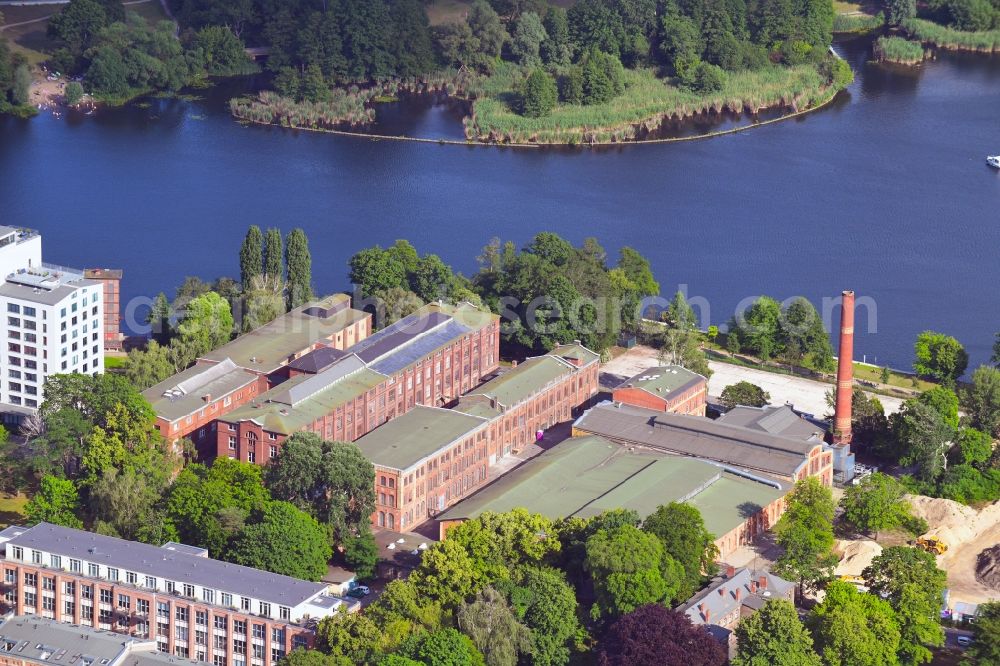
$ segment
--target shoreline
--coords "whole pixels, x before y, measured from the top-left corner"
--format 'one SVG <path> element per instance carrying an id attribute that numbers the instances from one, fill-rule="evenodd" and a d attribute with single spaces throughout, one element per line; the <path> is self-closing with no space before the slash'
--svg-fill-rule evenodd
<path id="1" fill-rule="evenodd" d="M 465 140 L 370 133 L 331 128 L 286 126 L 276 122 L 260 121 L 233 116 L 234 120 L 241 124 L 266 126 L 289 130 L 300 130 L 374 140 L 381 140 L 459 146 L 480 146 L 490 148 L 566 148 L 600 148 L 635 145 L 648 145 L 687 142 L 715 138 L 744 132 L 809 114 L 822 109 L 829 105 L 842 90 L 838 89 L 817 104 L 773 118 L 736 127 L 688 136 L 644 139 L 578 142 L 574 143 L 562 142 L 504 142 L 469 139 Z M 726 109 L 716 109 L 709 107 L 704 112 L 720 112 Z M 663 114 L 658 120 L 662 121 L 675 116 Z M 683 117 L 682 121 L 701 114 L 696 113 Z"/>

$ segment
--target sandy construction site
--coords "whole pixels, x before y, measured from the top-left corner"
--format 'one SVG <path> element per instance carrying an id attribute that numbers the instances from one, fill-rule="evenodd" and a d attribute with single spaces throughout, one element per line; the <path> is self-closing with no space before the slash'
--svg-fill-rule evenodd
<path id="1" fill-rule="evenodd" d="M 950 600 L 977 604 L 992 600 L 1000 600 L 1000 589 L 992 589 L 979 582 L 976 577 L 977 558 L 982 551 L 1000 543 L 1000 501 L 978 510 L 950 500 L 916 496 L 909 496 L 914 514 L 926 520 L 930 528 L 926 534 L 937 536 L 949 546 L 947 552 L 937 558 L 938 566 L 947 572 Z M 842 540 L 837 542 L 836 551 L 843 558 L 835 571 L 836 575 L 859 575 L 882 550 L 882 546 L 871 540 Z"/>

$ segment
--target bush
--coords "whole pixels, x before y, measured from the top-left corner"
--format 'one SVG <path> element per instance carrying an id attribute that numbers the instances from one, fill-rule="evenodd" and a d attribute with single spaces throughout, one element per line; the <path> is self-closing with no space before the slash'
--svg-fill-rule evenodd
<path id="1" fill-rule="evenodd" d="M 948 0 L 944 6 L 950 18 L 950 23 L 954 28 L 964 31 L 982 31 L 989 30 L 995 26 L 994 19 L 995 10 L 988 0 Z"/>
<path id="2" fill-rule="evenodd" d="M 521 98 L 521 113 L 526 116 L 536 118 L 549 115 L 556 104 L 558 97 L 556 84 L 552 77 L 541 69 L 534 69 L 525 82 Z"/>
<path id="3" fill-rule="evenodd" d="M 845 60 L 831 56 L 825 59 L 819 66 L 819 71 L 827 81 L 827 83 L 836 89 L 842 89 L 854 81 L 854 73 L 850 66 Z"/>
<path id="4" fill-rule="evenodd" d="M 783 60 L 790 65 L 796 65 L 803 64 L 809 61 L 813 53 L 814 49 L 813 45 L 808 42 L 801 40 L 793 40 L 783 44 L 782 49 Z"/>
<path id="5" fill-rule="evenodd" d="M 583 77 L 581 68 L 573 66 L 567 69 L 565 73 L 560 76 L 558 84 L 559 90 L 559 100 L 564 103 L 571 104 L 580 104 L 583 99 Z"/>
<path id="6" fill-rule="evenodd" d="M 80 83 L 74 81 L 67 84 L 66 86 L 64 95 L 65 103 L 70 106 L 74 106 L 79 103 L 83 95 L 83 89 Z"/>
<path id="7" fill-rule="evenodd" d="M 741 381 L 725 387 L 721 394 L 721 401 L 727 408 L 731 408 L 741 405 L 755 407 L 763 407 L 767 405 L 770 399 L 769 394 L 757 385 L 747 381 Z"/>
<path id="8" fill-rule="evenodd" d="M 726 76 L 725 72 L 721 67 L 705 62 L 701 62 L 696 69 L 692 90 L 697 92 L 706 93 L 712 93 L 720 91 L 725 86 Z"/>

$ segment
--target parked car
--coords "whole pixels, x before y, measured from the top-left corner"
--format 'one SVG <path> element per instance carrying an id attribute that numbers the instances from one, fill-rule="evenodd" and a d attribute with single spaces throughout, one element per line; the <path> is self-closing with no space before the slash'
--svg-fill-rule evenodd
<path id="1" fill-rule="evenodd" d="M 350 590 L 347 595 L 359 599 L 366 597 L 370 594 L 370 590 L 367 586 L 363 585 L 358 585 Z"/>
<path id="2" fill-rule="evenodd" d="M 969 646 L 974 641 L 971 637 L 964 635 L 959 635 L 956 640 L 959 645 L 964 648 Z"/>

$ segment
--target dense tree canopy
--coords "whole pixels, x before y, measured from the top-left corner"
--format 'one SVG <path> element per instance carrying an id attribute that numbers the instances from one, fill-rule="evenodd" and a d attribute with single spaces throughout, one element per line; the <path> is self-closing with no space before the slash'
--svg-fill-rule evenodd
<path id="1" fill-rule="evenodd" d="M 287 501 L 310 513 L 315 519 L 331 528 L 337 538 L 341 540 L 369 529 L 370 517 L 375 507 L 374 487 L 375 477 L 374 468 L 353 443 L 325 441 L 314 433 L 297 432 L 285 440 L 277 457 L 268 468 L 267 483 L 275 498 Z"/>
<path id="2" fill-rule="evenodd" d="M 658 537 L 663 545 L 666 554 L 680 564 L 684 571 L 683 582 L 676 592 L 676 599 L 687 599 L 700 587 L 704 574 L 711 575 L 716 570 L 715 560 L 718 554 L 718 550 L 714 543 L 715 537 L 706 530 L 702 517 L 697 508 L 685 503 L 670 503 L 659 507 L 643 521 L 642 529 Z"/>
<path id="3" fill-rule="evenodd" d="M 942 333 L 931 331 L 924 331 L 918 335 L 915 345 L 915 359 L 913 363 L 914 370 L 921 375 L 951 384 L 964 374 L 969 360 L 968 354 L 960 343 L 954 338 Z"/>
<path id="4" fill-rule="evenodd" d="M 738 655 L 732 660 L 733 666 L 818 666 L 822 663 L 813 646 L 813 639 L 800 620 L 793 604 L 785 600 L 769 600 L 758 612 L 743 619 L 736 627 L 736 632 Z"/>
<path id="5" fill-rule="evenodd" d="M 830 489 L 822 484 L 815 476 L 797 482 L 794 489 L 786 498 L 786 510 L 774 528 L 777 543 L 785 549 L 776 564 L 775 570 L 778 574 L 798 582 L 801 590 L 806 584 L 814 584 L 829 577 L 839 558 L 832 552 L 834 541 L 832 524 L 835 506 Z"/>
<path id="6" fill-rule="evenodd" d="M 602 666 L 721 666 L 727 662 L 727 652 L 704 627 L 693 626 L 687 615 L 658 604 L 642 606 L 618 619 L 607 631 L 601 641 L 598 662 Z"/>
<path id="7" fill-rule="evenodd" d="M 812 609 L 807 623 L 812 629 L 817 651 L 825 664 L 832 666 L 892 666 L 898 663 L 897 652 L 900 640 L 900 633 L 895 612 L 889 603 L 875 595 L 858 592 L 854 585 L 834 580 L 827 586 L 824 601 Z"/>
<path id="8" fill-rule="evenodd" d="M 273 501 L 257 511 L 258 515 L 252 517 L 253 523 L 242 530 L 235 538 L 230 548 L 230 559 L 236 563 L 302 579 L 317 581 L 326 574 L 332 553 L 327 530 L 308 514 L 285 502 Z"/>
<path id="9" fill-rule="evenodd" d="M 726 407 L 731 408 L 738 406 L 764 407 L 770 402 L 770 395 L 760 387 L 748 381 L 741 381 L 725 387 L 721 394 L 721 401 Z"/>

